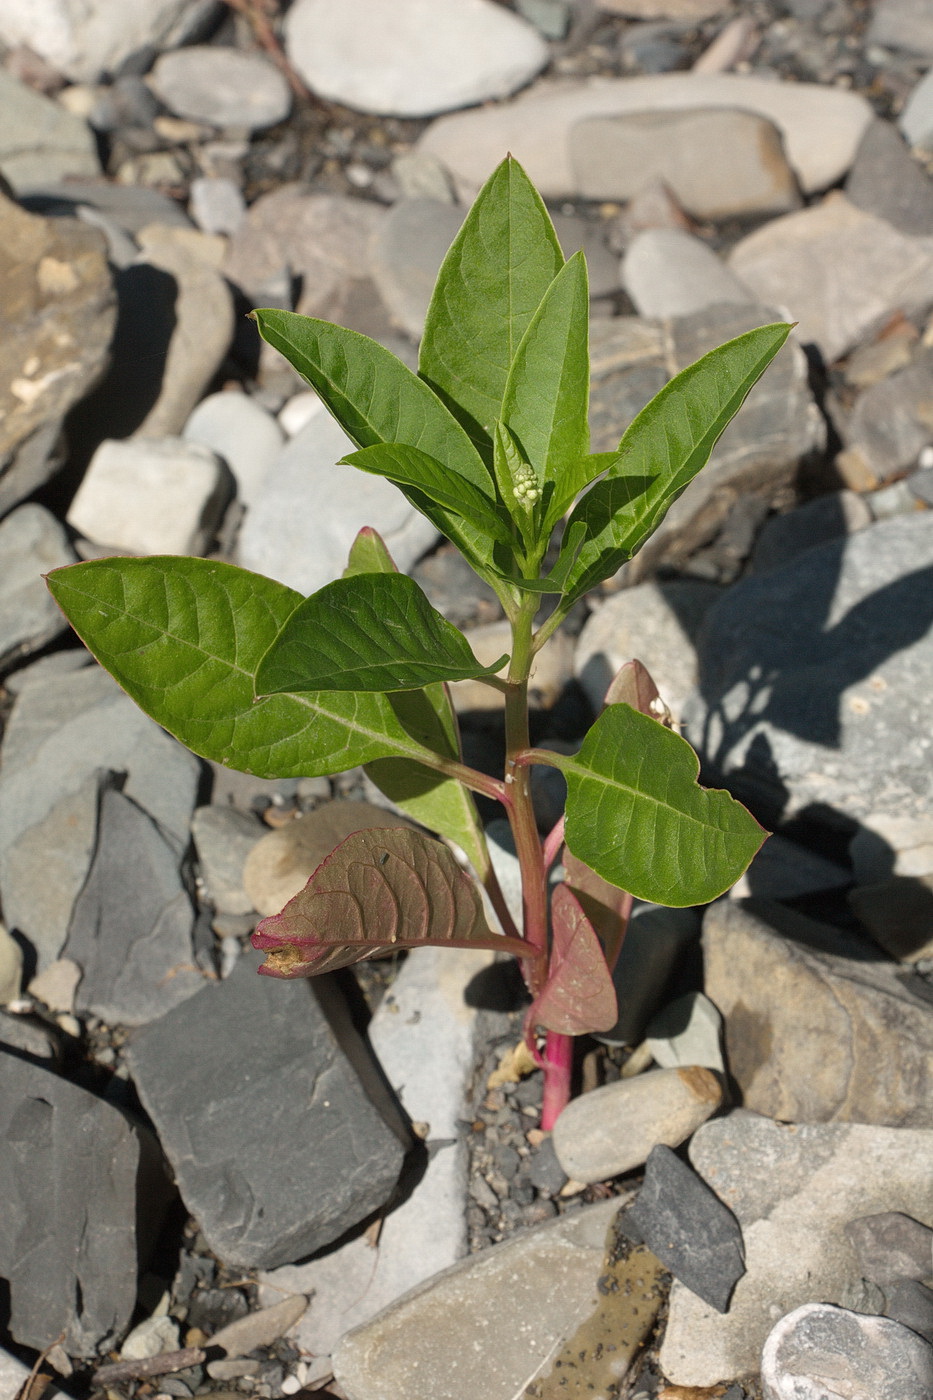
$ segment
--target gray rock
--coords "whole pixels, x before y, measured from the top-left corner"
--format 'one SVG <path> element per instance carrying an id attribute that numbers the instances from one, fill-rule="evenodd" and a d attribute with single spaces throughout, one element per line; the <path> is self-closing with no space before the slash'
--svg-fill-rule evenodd
<path id="1" fill-rule="evenodd" d="M 865 38 L 866 44 L 880 45 L 909 52 L 927 58 L 933 58 L 933 17 L 923 0 L 879 0 L 873 10 L 871 20 Z"/>
<path id="2" fill-rule="evenodd" d="M 623 1231 L 638 1242 L 645 1243 L 679 1282 L 719 1313 L 726 1313 L 736 1284 L 745 1272 L 742 1231 L 733 1213 L 695 1172 L 667 1146 L 656 1146 L 647 1160 L 643 1184 L 622 1222 Z"/>
<path id="3" fill-rule="evenodd" d="M 856 207 L 886 220 L 903 233 L 910 235 L 928 235 L 933 227 L 933 182 L 914 158 L 895 127 L 877 118 L 866 131 L 844 186 L 846 196 Z"/>
<path id="4" fill-rule="evenodd" d="M 929 150 L 933 144 L 933 73 L 928 72 L 912 90 L 898 120 L 900 128 L 910 145 Z"/>
<path id="5" fill-rule="evenodd" d="M 10 1285 L 10 1333 L 22 1345 L 43 1350 L 64 1334 L 66 1351 L 85 1358 L 110 1348 L 128 1325 L 135 1304 L 137 1271 L 137 1187 L 145 1188 L 141 1165 L 152 1154 L 140 1135 L 114 1107 L 43 1068 L 3 1052 L 0 1103 L 0 1180 L 6 1207 L 0 1227 L 0 1272 Z M 140 1216 L 146 1231 L 158 1226 L 158 1192 L 153 1191 Z"/>
<path id="6" fill-rule="evenodd" d="M 587 263 L 589 292 L 591 299 L 610 296 L 620 290 L 619 259 L 609 250 L 605 235 L 607 227 L 605 222 L 556 212 L 551 217 L 565 257 L 569 258 L 580 249 L 584 251 Z"/>
<path id="7" fill-rule="evenodd" d="M 834 362 L 886 323 L 896 311 L 908 316 L 923 315 L 933 302 L 933 237 L 918 238 L 900 232 L 885 220 L 858 208 L 840 193 L 834 193 L 816 206 L 777 218 L 739 241 L 728 258 L 729 266 L 763 304 L 782 306 L 796 323 L 799 342 L 816 344 L 827 364 Z"/>
<path id="8" fill-rule="evenodd" d="M 184 1199 L 216 1255 L 237 1267 L 275 1267 L 321 1249 L 386 1202 L 396 1182 L 404 1153 L 404 1145 L 367 1096 L 348 1059 L 366 1060 L 353 1031 L 345 1024 L 338 1040 L 308 983 L 257 976 L 258 958 L 244 955 L 227 980 L 211 985 L 135 1035 L 129 1053 L 132 1073 L 143 1104 L 155 1124 Z M 274 1143 L 275 1170 L 270 1172 L 270 1145 Z"/>
<path id="9" fill-rule="evenodd" d="M 883 1291 L 885 1300 L 884 1315 L 905 1326 L 929 1343 L 933 1341 L 933 1289 L 914 1279 L 900 1279 L 886 1286 Z M 933 1368 L 933 1350 L 931 1350 L 931 1368 Z"/>
<path id="10" fill-rule="evenodd" d="M 626 201 L 635 195 L 652 179 L 662 179 L 686 212 L 701 220 L 787 212 L 801 204 L 796 180 L 784 157 L 781 135 L 776 126 L 761 115 L 731 107 L 632 112 L 616 117 L 594 117 L 577 122 L 568 133 L 571 161 L 578 190 L 584 198 Z"/>
<path id="11" fill-rule="evenodd" d="M 190 819 L 201 769 L 199 761 L 141 712 L 106 673 L 94 666 L 75 673 L 45 676 L 22 689 L 5 728 L 0 781 L 0 888 L 6 921 L 31 941 L 38 952 L 40 969 L 58 957 L 66 935 L 73 902 L 84 883 L 94 846 L 99 769 L 127 773 L 122 792 L 152 816 L 181 852 L 188 843 Z"/>
<path id="12" fill-rule="evenodd" d="M 592 451 L 614 450 L 622 433 L 636 415 L 664 385 L 669 377 L 666 349 L 666 339 L 662 326 L 634 315 L 593 321 L 590 330 L 590 366 L 591 378 L 589 411 Z"/>
<path id="13" fill-rule="evenodd" d="M 929 581 L 933 558 L 933 513 L 921 512 L 876 523 L 848 539 L 812 548 L 781 569 L 742 582 L 708 613 L 700 643 L 700 689 L 685 710 L 688 737 L 769 826 L 815 806 L 824 814 L 820 820 L 849 830 L 861 823 L 849 850 L 858 881 L 866 884 L 896 873 L 920 875 L 933 869 L 933 822 L 930 815 L 931 778 L 924 716 L 933 661 Z"/>
<path id="14" fill-rule="evenodd" d="M 464 994 L 472 979 L 493 961 L 489 953 L 467 949 L 424 948 L 412 951 L 375 1013 L 369 1027 L 369 1039 L 385 1075 L 411 1121 L 425 1125 L 428 1159 L 425 1171 L 410 1196 L 384 1216 L 377 1255 L 362 1236 L 307 1264 L 284 1267 L 264 1276 L 262 1297 L 271 1300 L 285 1290 L 311 1294 L 310 1306 L 293 1334 L 299 1347 L 316 1355 L 329 1355 L 347 1330 L 364 1323 L 417 1285 L 455 1264 L 467 1251 L 464 1211 L 468 1166 L 459 1120 L 469 1087 L 475 1052 L 476 1010 L 468 1006 Z"/>
<path id="15" fill-rule="evenodd" d="M 102 234 L 73 220 L 44 218 L 30 214 L 0 193 L 0 278 L 7 290 L 0 307 L 0 516 L 46 481 L 61 463 L 55 449 L 64 415 L 86 394 L 103 373 L 115 319 L 115 300 Z M 7 76 L 0 71 L 0 95 Z"/>
<path id="16" fill-rule="evenodd" d="M 22 987 L 23 955 L 21 946 L 9 933 L 4 926 L 0 923 L 0 1006 L 19 1000 Z"/>
<path id="17" fill-rule="evenodd" d="M 282 73 L 263 55 L 215 45 L 196 45 L 161 54 L 153 67 L 149 80 L 156 95 L 167 108 L 178 116 L 220 127 L 244 128 L 252 132 L 276 125 L 289 115 L 292 102 L 291 91 Z"/>
<path id="18" fill-rule="evenodd" d="M 7 45 L 26 44 L 74 82 L 96 82 L 105 74 L 118 70 L 124 61 L 145 48 L 164 49 L 183 42 L 210 18 L 215 8 L 213 0 L 149 0 L 145 7 L 128 7 L 119 0 L 66 0 L 62 3 L 52 3 L 48 0 L 7 0 L 0 18 L 0 37 Z"/>
<path id="19" fill-rule="evenodd" d="M 96 851 L 83 889 L 75 902 L 65 952 L 84 972 L 75 997 L 78 1010 L 90 1012 L 109 1024 L 141 1025 L 158 1017 L 199 991 L 204 981 L 195 966 L 193 945 L 194 909 L 180 877 L 177 848 L 163 837 L 155 823 L 121 792 L 106 786 L 101 794 Z"/>
<path id="20" fill-rule="evenodd" d="M 0 1049 L 13 1052 L 21 1057 L 25 1056 L 35 1061 L 58 1061 L 61 1056 L 60 1036 L 56 1036 L 47 1024 L 22 1015 L 0 1011 Z"/>
<path id="21" fill-rule="evenodd" d="M 178 202 L 156 189 L 135 185 L 122 185 L 112 181 L 69 180 L 61 183 L 47 179 L 22 201 L 33 212 L 47 215 L 81 217 L 84 211 L 92 211 L 104 216 L 127 234 L 134 235 L 151 224 L 191 228 L 191 222 Z"/>
<path id="22" fill-rule="evenodd" d="M 239 564 L 285 583 L 307 596 L 342 574 L 352 542 L 363 525 L 376 525 L 400 570 L 405 571 L 437 541 L 437 530 L 410 505 L 398 489 L 386 480 L 336 463 L 354 447 L 337 423 L 322 409 L 282 450 L 265 479 L 259 498 L 247 515 L 240 532 L 237 549 Z M 315 500 L 314 512 L 306 509 L 308 499 Z"/>
<path id="23" fill-rule="evenodd" d="M 662 1068 L 704 1066 L 724 1076 L 725 1070 L 721 1046 L 723 1023 L 719 1011 L 704 993 L 692 992 L 668 1004 L 653 1016 L 647 1028 L 645 1043 L 657 1065 Z"/>
<path id="24" fill-rule="evenodd" d="M 722 1090 L 716 1076 L 705 1068 L 695 1066 L 673 1069 L 659 1069 L 611 1083 L 573 1099 L 559 1115 L 553 1129 L 554 1150 L 563 1169 L 571 1179 L 587 1183 L 602 1181 L 642 1165 L 657 1145 L 679 1146 L 722 1104 Z"/>
<path id="25" fill-rule="evenodd" d="M 933 1188 L 928 1167 L 933 1135 L 925 1131 L 852 1125 L 780 1124 L 741 1109 L 700 1127 L 690 1143 L 689 1156 L 694 1168 L 738 1219 L 744 1237 L 746 1273 L 736 1287 L 728 1315 L 719 1315 L 677 1282 L 672 1289 L 668 1325 L 660 1356 L 661 1370 L 673 1385 L 704 1387 L 756 1372 L 762 1347 L 778 1316 L 811 1301 L 864 1310 L 868 1296 L 855 1253 L 844 1232 L 847 1222 L 872 1210 L 901 1209 L 919 1219 L 933 1219 Z"/>
<path id="26" fill-rule="evenodd" d="M 415 340 L 420 339 L 427 310 L 441 263 L 463 220 L 465 211 L 459 206 L 430 199 L 402 199 L 393 206 L 373 242 L 371 254 L 371 270 L 377 288 L 395 323 Z"/>
<path id="27" fill-rule="evenodd" d="M 538 33 L 521 19 L 484 0 L 438 0 L 427 9 L 419 0 L 397 0 L 390 13 L 376 0 L 297 0 L 288 13 L 284 39 L 289 58 L 310 89 L 319 96 L 365 112 L 418 118 L 510 95 L 536 75 L 548 60 L 548 48 Z"/>
<path id="28" fill-rule="evenodd" d="M 36 660 L 7 676 L 4 682 L 5 689 L 12 697 L 21 694 L 24 688 L 36 681 L 43 681 L 50 677 L 65 675 L 84 668 L 92 664 L 94 658 L 83 648 L 74 647 L 67 650 L 53 652 Z"/>
<path id="29" fill-rule="evenodd" d="M 845 437 L 850 451 L 857 451 L 870 479 L 882 484 L 900 475 L 915 464 L 922 450 L 933 442 L 933 422 L 930 415 L 933 402 L 933 351 L 928 350 L 920 355 L 907 367 L 866 388 L 859 396 L 845 430 Z"/>
<path id="30" fill-rule="evenodd" d="M 229 1323 L 211 1336 L 211 1346 L 222 1347 L 228 1357 L 237 1358 L 246 1355 L 260 1347 L 269 1347 L 298 1322 L 306 1309 L 308 1300 L 299 1293 L 285 1298 L 269 1307 L 252 1312 Z"/>
<path id="31" fill-rule="evenodd" d="M 209 234 L 232 235 L 239 227 L 246 213 L 246 205 L 240 186 L 229 177 L 200 176 L 192 180 L 189 189 L 189 205 L 192 217 L 198 228 Z"/>
<path id="32" fill-rule="evenodd" d="M 76 558 L 58 521 L 44 508 L 36 504 L 27 504 L 16 509 L 0 523 L 0 669 L 5 669 L 46 644 L 66 629 L 67 623 L 45 586 L 42 575 L 51 569 L 74 562 Z"/>
<path id="33" fill-rule="evenodd" d="M 192 819 L 192 833 L 206 895 L 216 912 L 227 914 L 251 914 L 254 904 L 243 888 L 245 862 L 256 844 L 269 831 L 251 814 L 220 806 L 207 806 L 196 809 Z"/>
<path id="34" fill-rule="evenodd" d="M 872 523 L 872 510 L 862 495 L 850 490 L 842 490 L 822 495 L 788 512 L 771 517 L 765 524 L 757 538 L 750 561 L 750 572 L 763 573 L 785 564 L 809 548 L 846 537 Z"/>
<path id="35" fill-rule="evenodd" d="M 574 671 L 596 713 L 602 707 L 609 684 L 625 662 L 637 658 L 645 665 L 676 721 L 698 678 L 694 640 L 708 608 L 717 600 L 721 592 L 715 585 L 697 580 L 681 580 L 659 583 L 647 582 L 622 590 L 606 598 L 586 622 L 576 644 Z"/>
<path id="36" fill-rule="evenodd" d="M 104 440 L 96 451 L 67 513 L 68 524 L 89 540 L 116 551 L 139 554 L 201 555 L 208 551 L 232 491 L 232 478 L 218 456 L 200 443 L 175 437 Z"/>
<path id="37" fill-rule="evenodd" d="M 852 884 L 851 870 L 807 848 L 776 833 L 770 836 L 753 859 L 751 864 L 729 892 L 732 898 L 756 897 L 760 899 L 790 901 L 805 895 L 844 889 Z"/>
<path id="38" fill-rule="evenodd" d="M 649 317 L 686 316 L 723 303 L 754 304 L 755 297 L 706 244 L 694 236 L 677 228 L 646 229 L 635 235 L 623 259 L 622 282 L 639 314 Z"/>
<path id="39" fill-rule="evenodd" d="M 775 1325 L 764 1344 L 761 1362 L 762 1389 L 765 1400 L 854 1400 L 926 1400 L 933 1390 L 933 1348 L 898 1323 L 825 1304 L 811 1303 L 796 1309 Z"/>
<path id="40" fill-rule="evenodd" d="M 703 108 L 738 108 L 757 114 L 774 123 L 783 137 L 785 156 L 805 193 L 813 193 L 838 181 L 847 172 L 873 112 L 863 97 L 819 84 L 772 81 L 764 77 L 728 74 L 671 73 L 591 83 L 585 79 L 552 85 L 540 84 L 518 99 L 479 111 L 445 116 L 434 122 L 418 143 L 418 149 L 435 155 L 450 170 L 462 202 L 469 203 L 506 150 L 516 156 L 545 198 L 558 200 L 578 193 L 570 155 L 569 133 L 577 122 L 591 117 Z"/>
<path id="41" fill-rule="evenodd" d="M 727 1063 L 746 1107 L 788 1122 L 864 1122 L 896 1127 L 933 1128 L 930 1095 L 933 1076 L 933 1030 L 927 1001 L 908 987 L 888 960 L 872 960 L 870 946 L 849 939 L 827 926 L 767 903 L 722 901 L 710 907 L 704 919 L 705 990 L 724 1017 Z M 879 1061 L 876 1046 L 885 1043 L 886 1053 Z"/>
<path id="42" fill-rule="evenodd" d="M 592 1311 L 594 1282 L 602 1263 L 605 1235 L 620 1203 L 618 1198 L 568 1215 L 539 1228 L 522 1232 L 503 1244 L 470 1257 L 411 1291 L 368 1323 L 347 1333 L 336 1349 L 332 1363 L 338 1382 L 353 1400 L 435 1400 L 442 1393 L 450 1400 L 511 1400 L 551 1361 L 558 1339 L 569 1336 Z"/>
<path id="43" fill-rule="evenodd" d="M 650 1018 L 663 1002 L 665 994 L 677 967 L 699 935 L 700 921 L 698 911 L 675 909 L 636 902 L 613 974 L 619 1005 L 619 1020 L 607 1033 L 599 1033 L 596 1038 L 607 1044 L 637 1045 L 643 1037 Z"/>
<path id="44" fill-rule="evenodd" d="M 0 76 L 0 173 L 19 195 L 65 177 L 92 178 L 100 174 L 100 166 L 93 134 L 86 122 L 66 111 L 64 107 L 19 82 L 5 70 Z"/>
<path id="45" fill-rule="evenodd" d="M 182 436 L 186 441 L 202 443 L 226 462 L 236 481 L 237 497 L 248 509 L 260 495 L 262 483 L 284 443 L 284 434 L 275 419 L 253 399 L 242 393 L 222 392 L 208 396 L 200 402 L 185 424 Z"/>
<path id="46" fill-rule="evenodd" d="M 846 1234 L 857 1253 L 859 1265 L 865 1278 L 884 1287 L 901 1279 L 921 1280 L 933 1276 L 933 1229 L 897 1210 L 854 1218 L 846 1225 Z"/>

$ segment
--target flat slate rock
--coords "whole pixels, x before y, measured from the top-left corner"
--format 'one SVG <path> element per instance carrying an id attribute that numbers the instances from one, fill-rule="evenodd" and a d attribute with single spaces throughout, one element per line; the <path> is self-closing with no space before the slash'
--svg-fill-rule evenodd
<path id="1" fill-rule="evenodd" d="M 0 1273 L 10 1284 L 10 1332 L 21 1345 L 41 1349 L 52 1345 L 64 1331 L 67 1352 L 85 1357 L 110 1348 L 128 1326 L 135 1304 L 138 1262 L 137 1195 L 142 1150 L 148 1160 L 152 1149 L 141 1146 L 141 1136 L 115 1107 L 43 1068 L 0 1050 L 0 1187 L 5 1207 L 0 1217 Z M 148 1229 L 158 1225 L 158 1190 L 143 1205 Z"/>
<path id="2" fill-rule="evenodd" d="M 6 669 L 48 643 L 67 628 L 67 622 L 45 585 L 42 575 L 54 568 L 75 562 L 76 557 L 61 525 L 51 513 L 38 504 L 28 503 L 15 510 L 0 522 L 0 670 Z"/>
<path id="3" fill-rule="evenodd" d="M 669 1146 L 657 1145 L 647 1159 L 644 1180 L 636 1199 L 622 1219 L 622 1230 L 637 1243 L 644 1243 L 672 1274 L 693 1293 L 721 1313 L 727 1312 L 734 1287 L 745 1272 L 744 1251 L 741 1228 L 733 1213 L 710 1188 Z"/>
<path id="4" fill-rule="evenodd" d="M 156 823 L 131 800 L 113 787 L 105 787 L 100 798 L 95 854 L 83 889 L 75 902 L 65 954 L 84 971 L 75 998 L 76 1007 L 108 1023 L 135 1026 L 154 1020 L 200 990 L 204 979 L 195 966 L 193 940 L 195 912 L 189 892 L 182 881 L 178 851 L 160 831 Z"/>
<path id="5" fill-rule="evenodd" d="M 227 980 L 211 985 L 135 1035 L 129 1050 L 131 1069 L 142 1102 L 152 1118 L 186 1204 L 217 1256 L 237 1268 L 271 1268 L 293 1262 L 327 1245 L 386 1202 L 397 1182 L 405 1147 L 367 1095 L 308 983 L 257 976 L 258 957 L 243 955 Z M 365 1053 L 349 1027 L 342 1030 L 351 1053 L 365 1062 Z"/>

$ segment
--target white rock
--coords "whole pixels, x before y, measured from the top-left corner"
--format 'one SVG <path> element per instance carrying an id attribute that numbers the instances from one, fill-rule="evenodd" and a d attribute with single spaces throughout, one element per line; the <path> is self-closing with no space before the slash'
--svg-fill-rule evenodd
<path id="1" fill-rule="evenodd" d="M 192 180 L 189 189 L 190 213 L 198 227 L 206 233 L 232 235 L 241 223 L 246 211 L 246 204 L 239 186 L 231 178 L 200 176 Z"/>
<path id="2" fill-rule="evenodd" d="M 456 1262 L 466 1252 L 466 1230 L 463 1209 L 466 1187 L 466 1154 L 458 1123 L 471 1073 L 476 1012 L 465 1004 L 464 990 L 473 976 L 491 963 L 493 954 L 473 950 L 423 948 L 412 952 L 371 1022 L 368 1036 L 385 1073 L 412 1121 L 427 1124 L 428 1143 L 436 1143 L 425 1174 L 408 1200 L 385 1217 L 376 1251 L 361 1237 L 310 1264 L 284 1267 L 263 1276 L 263 1299 L 293 1288 L 314 1295 L 294 1335 L 300 1347 L 317 1355 L 330 1353 L 348 1328 L 359 1325 L 417 1285 Z"/>
<path id="3" fill-rule="evenodd" d="M 238 541 L 238 563 L 280 581 L 307 595 L 342 575 L 353 540 L 364 525 L 376 526 L 401 570 L 406 571 L 437 539 L 436 529 L 411 507 L 396 487 L 382 478 L 336 463 L 355 446 L 328 413 L 319 413 L 283 449 L 266 478 L 258 500 L 246 516 Z"/>
<path id="4" fill-rule="evenodd" d="M 238 499 L 248 508 L 257 500 L 263 482 L 284 443 L 284 434 L 275 419 L 254 400 L 239 392 L 218 392 L 203 400 L 187 420 L 182 435 L 186 441 L 202 444 L 224 459 L 236 479 Z"/>
<path id="5" fill-rule="evenodd" d="M 464 203 L 469 202 L 507 150 L 512 152 L 547 199 L 577 195 L 568 134 L 575 123 L 587 117 L 647 111 L 666 111 L 703 107 L 736 107 L 768 117 L 782 134 L 787 159 L 805 193 L 823 189 L 840 179 L 850 167 L 861 139 L 874 114 L 865 100 L 853 93 L 814 84 L 777 82 L 744 75 L 675 73 L 605 81 L 582 81 L 556 85 L 539 84 L 516 101 L 475 112 L 447 116 L 432 124 L 417 147 L 438 157 L 451 173 Z"/>
<path id="6" fill-rule="evenodd" d="M 286 437 L 291 438 L 296 436 L 317 413 L 326 413 L 325 406 L 315 390 L 309 390 L 293 395 L 280 410 L 277 421 Z"/>
<path id="7" fill-rule="evenodd" d="M 207 548 L 229 493 L 229 477 L 218 458 L 207 447 L 177 438 L 105 440 L 97 449 L 67 514 L 68 524 L 97 545 L 138 554 L 201 554 Z"/>
<path id="8" fill-rule="evenodd" d="M 289 58 L 312 91 L 322 97 L 366 112 L 407 117 L 427 116 L 509 95 L 531 79 L 549 60 L 547 45 L 531 26 L 489 0 L 395 0 L 388 6 L 381 0 L 296 0 L 285 18 L 285 40 Z"/>
<path id="9" fill-rule="evenodd" d="M 933 1349 L 924 1338 L 898 1322 L 885 1317 L 872 1316 L 822 1303 L 807 1303 L 780 1319 L 769 1335 L 762 1350 L 761 1373 L 763 1400 L 927 1400 L 933 1393 Z"/>
<path id="10" fill-rule="evenodd" d="M 869 336 L 894 314 L 921 315 L 933 304 L 933 238 L 903 235 L 888 222 L 858 209 L 837 192 L 818 205 L 774 219 L 739 242 L 730 254 L 729 267 L 748 285 L 761 304 L 785 308 L 790 318 L 798 322 L 796 334 L 801 343 L 815 342 L 827 363 L 832 363 Z"/>
<path id="11" fill-rule="evenodd" d="M 291 92 L 285 78 L 269 60 L 256 53 L 245 53 L 225 46 L 204 45 L 188 47 L 162 54 L 155 64 L 149 80 L 156 95 L 175 115 L 221 127 L 247 128 L 252 131 L 271 127 L 287 117 L 291 108 Z"/>
<path id="12" fill-rule="evenodd" d="M 120 1357 L 124 1360 L 141 1360 L 154 1357 L 164 1352 L 177 1349 L 180 1345 L 178 1324 L 167 1315 L 153 1315 L 137 1325 L 127 1336 L 120 1350 Z"/>
<path id="13" fill-rule="evenodd" d="M 5 0 L 0 11 L 0 41 L 8 45 L 25 44 L 69 78 L 79 82 L 95 82 L 106 73 L 116 71 L 125 58 L 149 46 L 162 50 L 184 41 L 215 7 L 214 0 L 146 0 L 146 4 L 129 4 L 124 0 Z"/>
<path id="14" fill-rule="evenodd" d="M 652 318 L 689 315 L 712 305 L 727 303 L 754 303 L 756 298 L 742 282 L 702 240 L 680 229 L 645 229 L 637 234 L 627 250 L 622 263 L 622 283 L 640 315 Z"/>

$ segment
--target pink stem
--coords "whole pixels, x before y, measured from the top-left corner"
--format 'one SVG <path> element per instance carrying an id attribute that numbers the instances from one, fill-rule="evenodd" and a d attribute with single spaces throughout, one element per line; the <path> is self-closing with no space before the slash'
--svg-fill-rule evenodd
<path id="1" fill-rule="evenodd" d="M 545 869 L 549 869 L 558 857 L 564 838 L 564 827 L 565 819 L 563 814 L 544 840 L 543 847 L 543 858 Z"/>
<path id="2" fill-rule="evenodd" d="M 541 1124 L 543 1131 L 550 1131 L 560 1113 L 569 1101 L 571 1088 L 571 1074 L 573 1055 L 573 1037 L 548 1030 L 543 1060 L 544 1079 Z"/>

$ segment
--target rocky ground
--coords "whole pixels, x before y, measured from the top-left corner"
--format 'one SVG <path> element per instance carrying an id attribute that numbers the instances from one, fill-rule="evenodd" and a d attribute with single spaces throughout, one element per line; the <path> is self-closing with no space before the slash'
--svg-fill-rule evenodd
<path id="1" fill-rule="evenodd" d="M 83 7 L 8 0 L 0 8 L 0 894 L 0 1279 L 0 1393 L 6 1398 L 331 1395 L 343 1400 L 495 1400 L 586 1395 L 633 1400 L 929 1400 L 933 1395 L 933 765 L 930 748 L 933 650 L 933 6 L 926 0 L 431 0 L 228 0 L 89 0 Z M 605 451 L 670 375 L 730 336 L 780 316 L 799 323 L 795 335 L 642 555 L 584 603 L 541 657 L 535 679 L 535 742 L 578 743 L 618 666 L 637 654 L 715 779 L 729 786 L 776 833 L 735 892 L 703 911 L 637 906 L 617 972 L 621 1017 L 612 1034 L 579 1045 L 577 1096 L 550 1136 L 538 1130 L 539 1078 L 514 1060 L 522 1012 L 514 977 L 483 953 L 431 951 L 305 984 L 258 979 L 247 936 L 351 829 L 399 820 L 362 771 L 273 784 L 203 764 L 145 718 L 76 644 L 41 583 L 48 568 L 110 553 L 193 553 L 231 559 L 309 593 L 340 574 L 355 531 L 370 523 L 482 657 L 503 652 L 498 603 L 386 482 L 334 465 L 348 442 L 295 374 L 258 341 L 246 311 L 273 304 L 344 322 L 413 362 L 434 275 L 476 189 L 510 149 L 548 199 L 566 253 L 584 246 L 591 271 L 592 448 Z M 468 761 L 494 772 L 503 738 L 490 690 L 461 683 L 456 697 Z M 507 829 L 487 811 L 502 886 L 518 895 Z M 537 792 L 543 830 L 561 811 L 548 769 Z"/>

